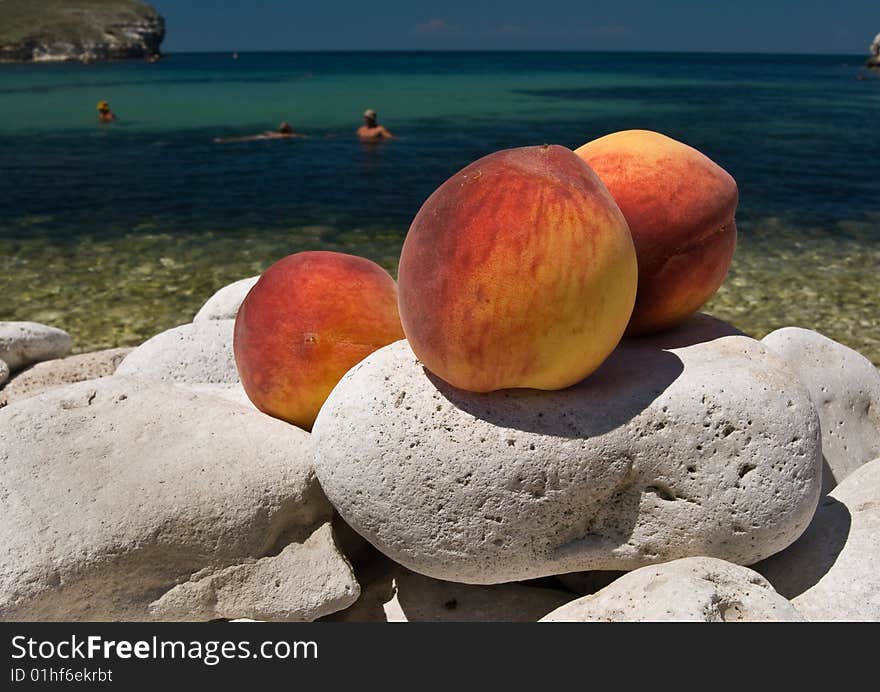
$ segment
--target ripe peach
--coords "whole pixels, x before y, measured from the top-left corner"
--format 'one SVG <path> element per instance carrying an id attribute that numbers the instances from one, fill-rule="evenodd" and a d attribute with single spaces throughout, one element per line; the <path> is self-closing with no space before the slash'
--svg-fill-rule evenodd
<path id="1" fill-rule="evenodd" d="M 578 382 L 597 368 L 619 342 L 630 316 L 636 292 L 637 266 L 632 240 L 625 220 L 607 190 L 590 168 L 565 147 L 544 145 L 499 151 L 474 162 L 446 181 L 429 197 L 415 217 L 404 243 L 399 266 L 399 302 L 402 325 L 413 350 L 427 368 L 457 388 L 480 392 L 509 388 L 561 389 Z"/>
<path id="2" fill-rule="evenodd" d="M 725 279 L 735 251 L 737 232 L 734 217 L 738 200 L 738 190 L 734 180 L 726 171 L 696 149 L 658 133 L 644 130 L 632 130 L 614 133 L 587 143 L 575 151 L 601 178 L 628 221 L 637 253 L 639 269 L 638 292 L 628 334 L 645 334 L 671 327 L 685 320 L 713 296 Z"/>
<path id="3" fill-rule="evenodd" d="M 246 393 L 257 408 L 270 415 L 309 430 L 329 393 L 347 371 L 378 348 L 403 338 L 397 307 L 397 286 L 387 271 L 367 259 L 334 252 L 300 252 L 278 261 L 266 270 L 244 300 L 236 318 L 233 344 L 236 363 Z"/>

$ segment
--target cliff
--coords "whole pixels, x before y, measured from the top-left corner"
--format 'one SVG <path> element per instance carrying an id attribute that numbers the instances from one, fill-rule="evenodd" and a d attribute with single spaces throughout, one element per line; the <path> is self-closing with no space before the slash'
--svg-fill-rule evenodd
<path id="1" fill-rule="evenodd" d="M 880 68 L 880 33 L 874 39 L 870 47 L 870 56 L 866 62 L 866 66 L 877 69 Z"/>
<path id="2" fill-rule="evenodd" d="M 77 60 L 88 62 L 97 60 L 140 59 L 158 54 L 165 31 L 165 21 L 152 6 L 132 0 L 0 0 L 0 62 L 61 61 Z"/>

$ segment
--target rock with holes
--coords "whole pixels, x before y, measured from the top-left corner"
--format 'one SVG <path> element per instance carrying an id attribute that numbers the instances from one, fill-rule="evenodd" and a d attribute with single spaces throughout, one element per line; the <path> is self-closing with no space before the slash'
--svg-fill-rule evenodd
<path id="1" fill-rule="evenodd" d="M 469 583 L 497 583 L 583 570 L 627 570 L 680 557 L 709 555 L 746 565 L 780 551 L 796 539 L 808 524 L 819 497 L 821 455 L 818 420 L 808 393 L 784 362 L 759 342 L 740 335 L 723 323 L 701 316 L 664 335 L 625 341 L 597 372 L 575 387 L 560 391 L 514 390 L 483 394 L 458 391 L 424 370 L 404 340 L 379 350 L 349 372 L 329 396 L 314 426 L 317 474 L 327 495 L 345 520 L 383 553 L 412 570 L 440 579 Z"/>
<path id="2" fill-rule="evenodd" d="M 245 297 L 258 280 L 260 276 L 254 276 L 237 281 L 221 288 L 202 306 L 193 319 L 193 322 L 208 320 L 220 320 L 235 319 L 239 309 Z"/>
<path id="3" fill-rule="evenodd" d="M 5 361 L 0 358 L 0 387 L 8 380 L 10 372 L 9 368 Z"/>
<path id="4" fill-rule="evenodd" d="M 0 620 L 182 620 L 244 617 L 258 619 L 308 620 L 351 605 L 359 590 L 346 560 L 336 551 L 327 525 L 333 513 L 316 480 L 311 465 L 311 438 L 306 432 L 239 405 L 180 387 L 126 377 L 114 376 L 53 389 L 0 408 L 0 555 Z"/>
<path id="5" fill-rule="evenodd" d="M 0 394 L 0 406 L 34 395 L 51 388 L 86 380 L 112 375 L 120 363 L 132 349 L 126 348 L 116 348 L 75 355 L 39 363 L 16 376 Z"/>
<path id="6" fill-rule="evenodd" d="M 13 372 L 33 363 L 63 357 L 70 351 L 72 344 L 71 338 L 67 332 L 57 328 L 33 322 L 0 322 L 0 359 L 7 364 L 9 370 Z"/>
<path id="7" fill-rule="evenodd" d="M 534 622 L 575 597 L 561 590 L 516 583 L 485 586 L 463 584 L 433 579 L 413 572 L 386 559 L 378 559 L 357 574 L 362 590 L 359 600 L 351 607 L 324 618 L 330 621 L 359 622 Z"/>
<path id="8" fill-rule="evenodd" d="M 792 327 L 775 330 L 761 341 L 784 358 L 809 390 L 820 419 L 822 434 L 822 449 L 826 464 L 824 470 L 823 491 L 828 492 L 862 464 L 880 456 L 880 373 L 869 360 L 857 352 L 814 331 Z"/>
<path id="9" fill-rule="evenodd" d="M 593 595 L 585 596 L 560 607 L 543 618 L 541 622 L 640 622 L 663 621 L 729 622 L 800 622 L 804 621 L 789 601 L 777 593 L 766 579 L 753 570 L 718 559 L 706 557 L 691 557 L 638 569 L 623 576 Z"/>
<path id="10" fill-rule="evenodd" d="M 788 549 L 755 566 L 781 594 L 791 599 L 796 608 L 810 621 L 867 621 L 880 622 L 880 457 L 856 469 L 821 502 L 811 524 L 802 536 Z"/>
<path id="11" fill-rule="evenodd" d="M 198 384 L 234 384 L 239 382 L 232 346 L 234 320 L 206 320 L 183 325 L 163 332 L 151 338 L 135 349 L 126 357 L 117 369 L 117 375 L 135 376 L 162 382 L 172 382 Z"/>

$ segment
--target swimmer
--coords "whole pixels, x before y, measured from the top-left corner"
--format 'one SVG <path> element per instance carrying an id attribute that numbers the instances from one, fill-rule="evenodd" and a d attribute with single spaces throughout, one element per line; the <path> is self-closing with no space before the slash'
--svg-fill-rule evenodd
<path id="1" fill-rule="evenodd" d="M 392 134 L 388 129 L 383 126 L 378 124 L 376 111 L 369 109 L 364 112 L 364 124 L 357 130 L 356 134 L 361 140 L 370 141 L 384 140 L 393 138 Z"/>
<path id="2" fill-rule="evenodd" d="M 276 131 L 266 131 L 259 134 L 240 137 L 236 137 L 224 138 L 220 137 L 213 139 L 217 143 L 239 142 L 272 139 L 280 139 L 303 138 L 307 136 L 295 132 L 291 124 L 287 122 L 282 122 Z"/>
<path id="3" fill-rule="evenodd" d="M 109 104 L 106 100 L 102 100 L 97 104 L 98 120 L 102 123 L 110 123 L 115 121 L 116 117 L 110 108 Z"/>

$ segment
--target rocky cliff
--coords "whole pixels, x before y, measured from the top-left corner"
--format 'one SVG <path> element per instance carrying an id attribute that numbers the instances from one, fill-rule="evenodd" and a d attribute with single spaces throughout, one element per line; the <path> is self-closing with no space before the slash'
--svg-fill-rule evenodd
<path id="1" fill-rule="evenodd" d="M 870 47 L 870 56 L 866 62 L 866 66 L 876 69 L 880 69 L 880 33 L 874 39 Z"/>
<path id="2" fill-rule="evenodd" d="M 0 0 L 0 62 L 61 61 L 77 60 L 87 62 L 99 60 L 140 59 L 158 54 L 165 31 L 165 21 L 152 6 L 132 0 Z"/>

